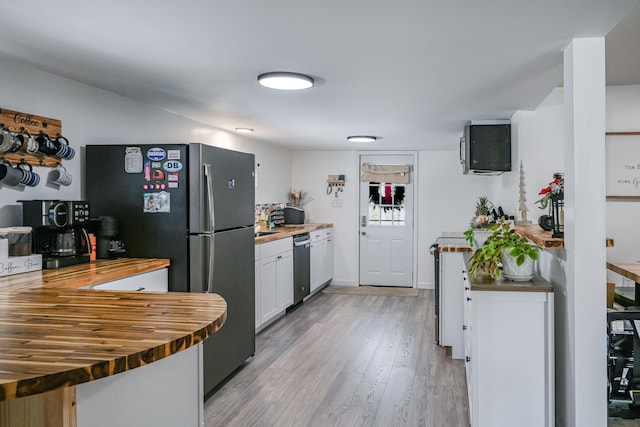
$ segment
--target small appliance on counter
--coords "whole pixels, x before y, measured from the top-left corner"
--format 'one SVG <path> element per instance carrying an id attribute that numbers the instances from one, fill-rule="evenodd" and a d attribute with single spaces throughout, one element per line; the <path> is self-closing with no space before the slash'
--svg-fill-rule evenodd
<path id="1" fill-rule="evenodd" d="M 37 200 L 19 201 L 22 205 L 23 225 L 33 227 L 32 245 L 33 253 L 42 254 L 43 269 L 55 269 L 71 265 L 86 263 L 90 262 L 91 245 L 86 227 L 89 223 L 89 203 L 84 201 Z"/>
<path id="2" fill-rule="evenodd" d="M 304 209 L 298 207 L 290 206 L 286 206 L 284 209 L 284 221 L 285 225 L 304 224 L 305 217 L 305 213 Z"/>
<path id="3" fill-rule="evenodd" d="M 32 254 L 32 227 L 9 227 L 7 228 L 0 228 L 0 277 L 38 270 L 42 270 L 42 257 L 38 254 Z"/>
<path id="4" fill-rule="evenodd" d="M 91 219 L 90 224 L 89 231 L 96 235 L 96 259 L 109 259 L 124 255 L 126 251 L 124 242 L 118 238 L 119 230 L 119 220 L 110 216 L 101 216 L 95 219 Z"/>

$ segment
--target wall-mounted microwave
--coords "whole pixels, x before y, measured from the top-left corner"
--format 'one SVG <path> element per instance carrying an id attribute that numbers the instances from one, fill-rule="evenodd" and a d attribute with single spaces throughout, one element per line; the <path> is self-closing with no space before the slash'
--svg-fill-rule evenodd
<path id="1" fill-rule="evenodd" d="M 470 174 L 498 175 L 511 170 L 511 128 L 510 124 L 473 124 L 465 126 L 464 134 L 460 139 L 460 162 L 463 167 L 463 174 Z"/>

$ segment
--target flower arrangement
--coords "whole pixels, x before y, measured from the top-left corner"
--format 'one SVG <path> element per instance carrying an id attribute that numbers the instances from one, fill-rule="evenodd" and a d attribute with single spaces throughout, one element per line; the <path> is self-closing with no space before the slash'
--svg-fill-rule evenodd
<path id="1" fill-rule="evenodd" d="M 564 193 L 564 179 L 562 173 L 554 173 L 554 180 L 550 182 L 548 186 L 542 189 L 538 194 L 544 196 L 539 200 L 535 202 L 540 204 L 540 209 L 546 209 L 552 196 L 562 194 Z"/>

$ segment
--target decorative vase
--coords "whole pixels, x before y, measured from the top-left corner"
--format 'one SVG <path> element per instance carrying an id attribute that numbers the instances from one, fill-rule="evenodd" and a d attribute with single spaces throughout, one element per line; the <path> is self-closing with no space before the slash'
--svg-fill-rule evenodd
<path id="1" fill-rule="evenodd" d="M 483 246 L 483 245 L 491 233 L 485 229 L 479 229 L 477 230 L 473 230 L 473 248 L 474 252 Z"/>
<path id="2" fill-rule="evenodd" d="M 531 281 L 535 275 L 534 274 L 535 261 L 528 256 L 525 256 L 525 260 L 522 265 L 518 266 L 516 262 L 516 257 L 510 255 L 511 249 L 504 249 L 501 254 L 501 256 L 503 267 L 503 275 L 506 279 L 514 281 Z"/>

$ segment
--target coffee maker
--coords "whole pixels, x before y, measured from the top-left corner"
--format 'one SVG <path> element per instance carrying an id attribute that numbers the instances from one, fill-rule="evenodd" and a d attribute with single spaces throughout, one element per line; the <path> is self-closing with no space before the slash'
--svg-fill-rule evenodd
<path id="1" fill-rule="evenodd" d="M 119 228 L 119 220 L 110 216 L 102 216 L 91 220 L 89 231 L 96 235 L 96 259 L 107 259 L 122 256 L 126 252 L 124 242 L 118 238 Z"/>
<path id="2" fill-rule="evenodd" d="M 89 223 L 89 203 L 84 201 L 37 200 L 21 201 L 22 207 L 23 225 L 33 227 L 33 252 L 42 254 L 44 269 L 55 269 L 67 266 L 90 262 L 91 246 L 86 227 Z"/>

